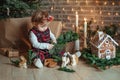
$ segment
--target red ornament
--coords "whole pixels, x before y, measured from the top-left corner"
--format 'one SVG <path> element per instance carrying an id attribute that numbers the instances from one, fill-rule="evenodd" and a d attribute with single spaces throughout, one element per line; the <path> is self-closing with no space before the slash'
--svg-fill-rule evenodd
<path id="1" fill-rule="evenodd" d="M 53 16 L 49 16 L 47 20 L 50 21 L 51 21 L 55 18 Z"/>

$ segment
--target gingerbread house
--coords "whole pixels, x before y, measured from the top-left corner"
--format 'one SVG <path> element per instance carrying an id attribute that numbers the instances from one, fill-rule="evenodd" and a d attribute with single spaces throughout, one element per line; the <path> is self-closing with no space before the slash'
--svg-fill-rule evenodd
<path id="1" fill-rule="evenodd" d="M 116 54 L 116 44 L 118 47 L 118 44 L 111 36 L 106 34 L 101 31 L 98 31 L 97 34 L 98 35 L 96 35 L 92 38 L 90 44 L 91 42 L 91 47 L 92 53 L 96 54 L 99 58 L 104 58 L 108 59 L 115 58 Z"/>

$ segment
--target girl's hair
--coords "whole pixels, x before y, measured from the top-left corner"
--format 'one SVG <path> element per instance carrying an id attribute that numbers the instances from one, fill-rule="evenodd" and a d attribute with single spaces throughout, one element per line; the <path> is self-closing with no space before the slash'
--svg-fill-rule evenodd
<path id="1" fill-rule="evenodd" d="M 34 23 L 38 24 L 43 23 L 43 19 L 46 18 L 48 18 L 48 12 L 46 11 L 38 10 L 34 12 L 31 19 L 31 22 Z"/>

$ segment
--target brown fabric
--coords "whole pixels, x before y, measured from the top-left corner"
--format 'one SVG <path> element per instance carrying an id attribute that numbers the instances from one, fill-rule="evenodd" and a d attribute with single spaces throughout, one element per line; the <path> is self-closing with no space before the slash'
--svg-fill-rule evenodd
<path id="1" fill-rule="evenodd" d="M 57 38 L 58 38 L 62 31 L 62 23 L 59 21 L 54 21 L 49 24 L 50 29 L 55 36 Z"/>
<path id="2" fill-rule="evenodd" d="M 1 48 L 6 47 L 10 47 L 19 49 L 28 50 L 28 48 L 30 48 L 29 42 L 30 44 L 28 37 L 28 31 L 32 28 L 31 19 L 30 17 L 25 17 L 27 18 L 13 18 L 6 21 L 0 21 L 0 46 Z M 57 38 L 59 38 L 57 37 L 61 34 L 62 28 L 62 26 L 60 21 L 54 21 L 49 24 L 50 26 L 51 31 L 54 33 Z"/>

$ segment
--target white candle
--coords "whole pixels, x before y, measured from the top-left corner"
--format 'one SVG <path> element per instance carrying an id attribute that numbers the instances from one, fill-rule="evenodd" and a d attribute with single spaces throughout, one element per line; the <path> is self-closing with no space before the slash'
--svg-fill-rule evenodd
<path id="1" fill-rule="evenodd" d="M 87 37 L 87 22 L 85 17 L 84 19 L 84 27 L 85 37 Z"/>
<path id="2" fill-rule="evenodd" d="M 87 40 L 86 42 L 87 34 L 87 22 L 85 17 L 84 19 L 84 47 L 87 48 Z"/>
<path id="3" fill-rule="evenodd" d="M 78 12 L 76 10 L 76 27 L 78 27 Z"/>
<path id="4" fill-rule="evenodd" d="M 75 42 L 75 49 L 76 51 L 80 50 L 80 40 L 78 38 Z"/>

